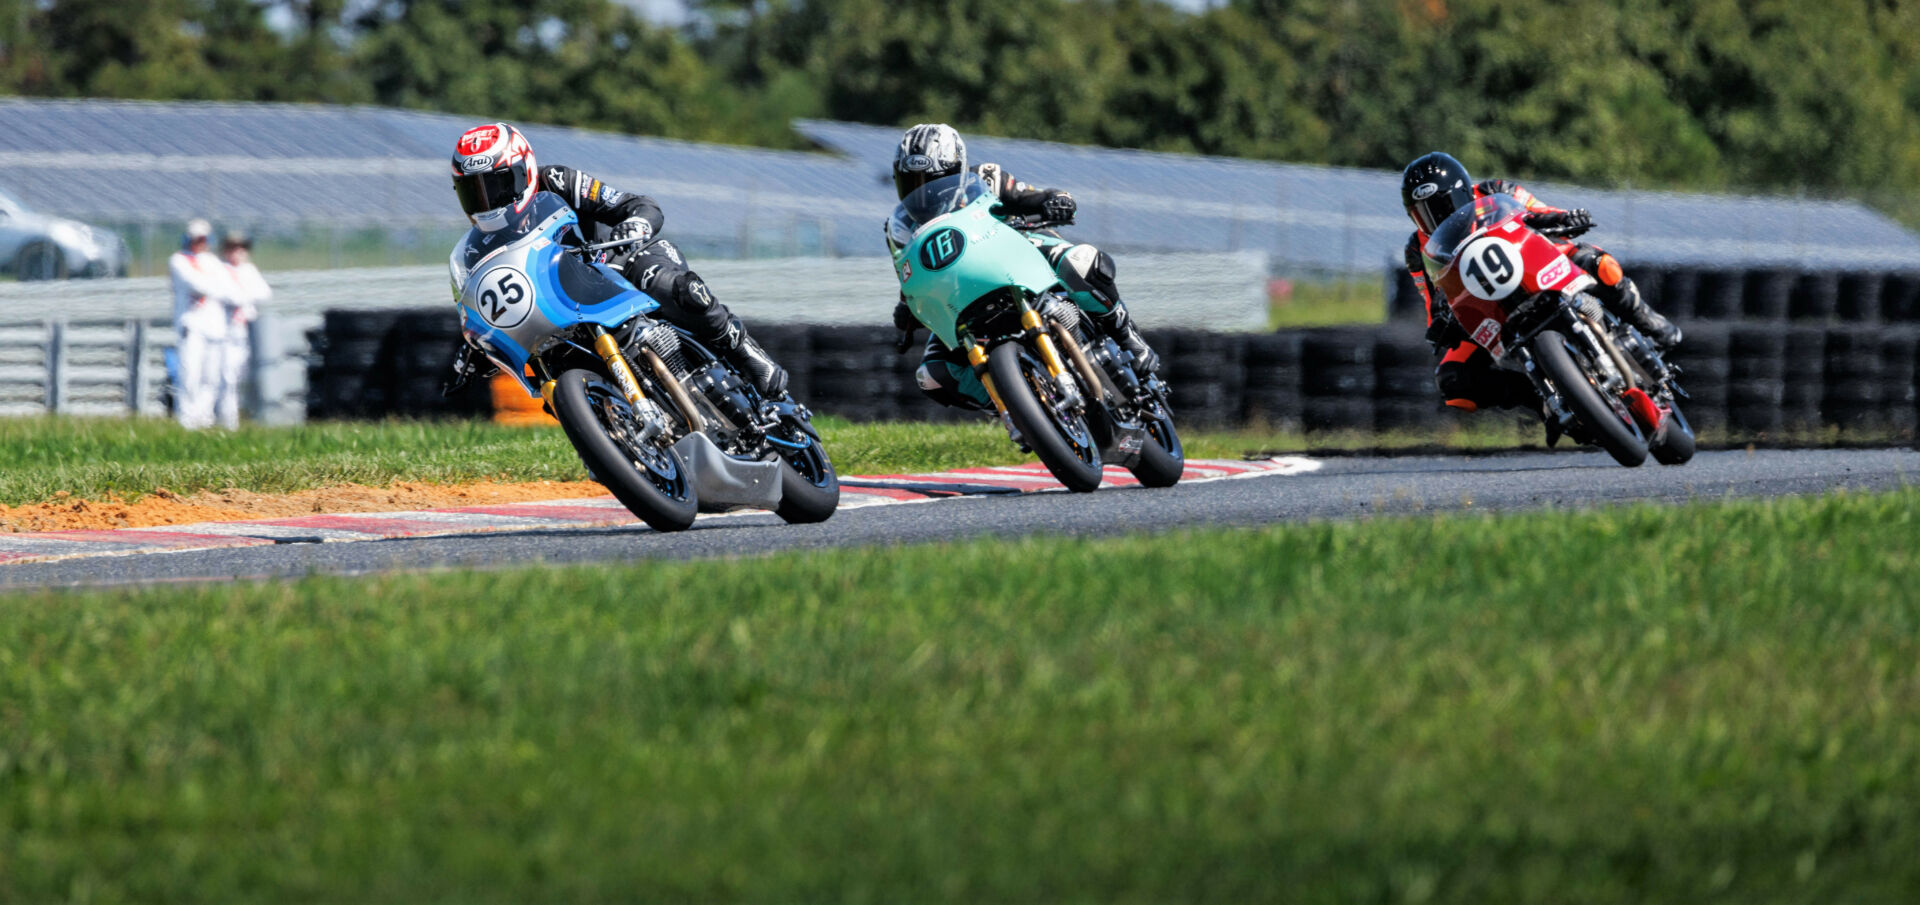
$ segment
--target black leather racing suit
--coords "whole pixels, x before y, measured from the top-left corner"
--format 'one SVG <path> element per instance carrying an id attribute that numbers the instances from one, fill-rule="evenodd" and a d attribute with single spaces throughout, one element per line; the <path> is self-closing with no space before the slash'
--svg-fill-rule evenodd
<path id="1" fill-rule="evenodd" d="M 1026 237 L 1043 253 L 1073 301 L 1090 316 L 1095 325 L 1114 337 L 1151 371 L 1157 369 L 1157 359 L 1133 323 L 1116 285 L 1116 265 L 1110 255 L 1088 244 L 1070 243 L 1050 229 L 1030 232 Z M 935 335 L 929 335 L 915 379 L 926 396 L 945 406 L 984 410 L 992 408 L 990 400 L 968 361 L 965 350 L 951 349 Z M 973 171 L 994 188 L 998 203 L 996 215 L 1014 217 L 1029 216 L 1070 220 L 1076 206 L 1070 194 L 1062 190 L 1036 187 L 1016 179 L 996 164 L 988 163 L 975 167 Z M 893 317 L 896 327 L 908 335 L 921 328 L 902 298 L 896 305 Z M 912 237 L 896 234 L 889 220 L 888 237 L 889 249 L 897 254 Z"/>
<path id="2" fill-rule="evenodd" d="M 699 343 L 729 358 L 769 397 L 785 392 L 786 375 L 747 334 L 743 324 L 717 300 L 704 280 L 689 268 L 681 252 L 669 241 L 658 238 L 664 226 L 664 213 L 651 197 L 617 189 L 582 171 L 563 166 L 540 167 L 538 189 L 560 197 L 575 211 L 590 242 L 640 236 L 634 245 L 610 250 L 608 263 L 621 271 L 634 286 L 660 302 L 659 317 L 690 332 Z M 464 383 L 466 375 L 482 364 L 471 349 L 456 364 L 456 383 Z"/>

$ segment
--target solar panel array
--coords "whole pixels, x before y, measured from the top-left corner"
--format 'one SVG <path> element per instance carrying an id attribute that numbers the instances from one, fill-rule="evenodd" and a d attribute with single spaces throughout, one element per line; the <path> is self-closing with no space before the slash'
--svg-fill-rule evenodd
<path id="1" fill-rule="evenodd" d="M 100 222 L 176 222 L 198 215 L 252 222 L 416 226 L 448 223 L 458 217 L 446 186 L 448 150 L 471 118 L 380 108 L 261 104 L 5 99 L 0 107 L 0 184 L 37 209 Z M 1369 271 L 1397 258 L 1409 228 L 1399 208 L 1397 173 L 1103 149 L 981 136 L 969 142 L 975 161 L 993 160 L 1029 181 L 1073 190 L 1083 206 L 1073 237 L 1123 251 L 1264 251 L 1280 270 Z M 765 150 L 627 136 L 544 125 L 524 126 L 543 162 L 576 165 L 614 185 L 654 195 L 667 211 L 669 234 L 701 252 L 748 256 L 880 254 L 879 223 L 894 201 L 887 174 L 897 129 L 800 120 L 798 130 L 833 154 Z M 1627 257 L 1651 262 L 1863 268 L 1920 266 L 1920 239 L 1858 203 L 1605 191 L 1542 184 L 1533 188 L 1552 204 L 1590 208 L 1601 225 L 1592 238 Z"/>
<path id="2" fill-rule="evenodd" d="M 1399 205 L 1399 173 L 1393 172 L 1101 149 L 1045 142 L 978 136 L 967 140 L 971 161 L 995 161 L 1026 181 L 1071 190 L 1082 203 L 1082 236 L 1118 247 L 1147 246 L 1172 249 L 1264 248 L 1279 262 L 1338 271 L 1363 269 L 1397 254 L 1412 229 Z M 1726 266 L 1775 264 L 1830 268 L 1920 267 L 1920 241 L 1896 222 L 1858 203 L 1775 198 L 1599 190 L 1552 183 L 1528 186 L 1551 205 L 1589 208 L 1599 226 L 1589 239 L 1634 260 Z M 818 144 L 854 158 L 874 179 L 888 172 L 898 129 L 802 119 L 795 128 Z"/>

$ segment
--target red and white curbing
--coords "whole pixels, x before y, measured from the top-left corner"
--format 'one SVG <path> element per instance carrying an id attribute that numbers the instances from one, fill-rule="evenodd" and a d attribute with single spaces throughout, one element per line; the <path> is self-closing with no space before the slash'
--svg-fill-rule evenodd
<path id="1" fill-rule="evenodd" d="M 213 522 L 137 529 L 79 530 L 0 534 L 0 564 L 99 556 L 126 555 L 279 544 L 354 541 L 543 529 L 640 525 L 619 502 L 609 496 L 428 510 L 319 515 L 254 521 Z M 962 469 L 951 472 L 842 477 L 841 510 L 987 495 L 1011 495 L 1065 490 L 1039 463 L 1025 465 Z M 1301 456 L 1249 461 L 1189 460 L 1182 484 L 1264 476 L 1305 474 L 1318 470 L 1321 463 Z M 1108 467 L 1102 486 L 1134 486 L 1139 482 L 1121 468 Z M 756 514 L 750 511 L 700 516 L 704 519 Z"/>

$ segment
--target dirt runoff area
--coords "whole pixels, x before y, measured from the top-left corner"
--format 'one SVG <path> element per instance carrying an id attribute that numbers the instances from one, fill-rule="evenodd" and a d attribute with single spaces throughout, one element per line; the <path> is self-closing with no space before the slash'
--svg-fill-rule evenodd
<path id="1" fill-rule="evenodd" d="M 329 513 L 359 513 L 447 508 L 504 503 L 607 496 L 606 488 L 596 483 L 543 481 L 523 483 L 478 483 L 443 485 L 403 482 L 387 487 L 344 484 L 286 494 L 264 494 L 241 490 L 209 491 L 179 496 L 162 487 L 132 502 L 111 495 L 100 501 L 57 495 L 55 500 L 10 507 L 0 503 L 0 531 L 12 532 L 153 527 L 204 522 L 283 518 Z"/>

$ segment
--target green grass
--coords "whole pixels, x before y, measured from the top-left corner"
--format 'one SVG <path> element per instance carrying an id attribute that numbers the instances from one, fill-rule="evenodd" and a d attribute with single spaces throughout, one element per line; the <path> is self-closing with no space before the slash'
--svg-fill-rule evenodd
<path id="1" fill-rule="evenodd" d="M 444 483 L 483 480 L 586 480 L 584 468 L 558 428 L 513 428 L 472 421 L 319 422 L 296 428 L 249 427 L 234 433 L 184 431 L 171 422 L 155 419 L 0 418 L 0 503 L 14 505 L 51 499 L 58 493 L 96 499 L 110 493 L 132 500 L 162 487 L 179 494 L 233 488 L 262 492 L 290 492 L 343 482 L 382 486 L 401 481 Z M 941 470 L 1032 461 L 1008 441 L 1003 430 L 988 421 L 939 425 L 911 422 L 855 424 L 829 416 L 818 421 L 839 472 L 850 475 Z M 1251 454 L 1360 450 L 1425 450 L 1493 451 L 1543 444 L 1539 425 L 1513 416 L 1483 415 L 1434 432 L 1301 432 L 1260 427 L 1182 433 L 1190 458 L 1238 458 Z M 1846 435 L 1830 430 L 1791 436 L 1812 445 L 1898 440 L 1893 436 Z"/>
<path id="2" fill-rule="evenodd" d="M 1424 518 L 1092 541 L 1044 539 L 795 554 L 755 559 L 36 595 L 0 600 L 0 901 L 684 901 L 1909 902 L 1920 885 L 1919 490 L 1884 495 L 1509 516 Z"/>
<path id="3" fill-rule="evenodd" d="M 184 431 L 171 422 L 155 419 L 0 419 L 0 460 L 9 464 L 0 474 L 0 503 L 15 504 L 49 499 L 59 492 L 95 499 L 109 492 L 132 499 L 162 487 L 176 493 L 231 487 L 262 492 L 286 492 L 343 482 L 384 485 L 398 481 L 455 482 L 489 479 L 514 481 L 587 479 L 584 468 L 559 428 L 514 428 L 473 421 L 320 422 L 296 428 L 249 427 L 234 433 Z M 857 425 L 825 417 L 820 422 L 838 467 L 847 474 L 936 469 L 1025 461 L 1003 432 L 986 423 L 954 425 L 896 424 Z"/>
<path id="4" fill-rule="evenodd" d="M 320 422 L 296 428 L 249 427 L 235 433 L 191 432 L 160 419 L 0 418 L 0 424 L 0 502 L 11 505 L 46 500 L 61 492 L 95 499 L 111 492 L 131 500 L 161 487 L 177 493 L 230 487 L 261 492 L 286 492 L 343 482 L 383 486 L 397 481 L 454 482 L 481 480 L 586 480 L 584 468 L 558 428 L 515 428 L 471 421 Z M 904 423 L 855 424 L 827 416 L 818 421 L 836 465 L 844 475 L 936 470 L 1029 461 L 996 425 L 985 422 L 943 425 Z M 1244 431 L 1226 434 L 1197 434 L 1189 439 L 1190 455 L 1236 457 L 1248 450 L 1305 447 L 1303 438 L 1268 431 Z"/>
<path id="5" fill-rule="evenodd" d="M 1292 281 L 1290 291 L 1284 296 L 1270 296 L 1268 330 L 1356 324 L 1377 324 L 1386 322 L 1386 310 L 1383 287 L 1379 276 L 1362 279 L 1311 281 Z"/>

